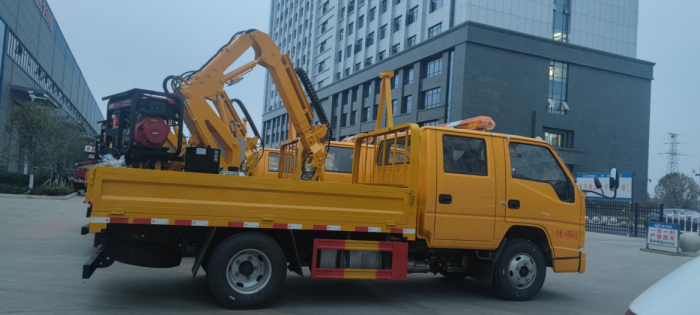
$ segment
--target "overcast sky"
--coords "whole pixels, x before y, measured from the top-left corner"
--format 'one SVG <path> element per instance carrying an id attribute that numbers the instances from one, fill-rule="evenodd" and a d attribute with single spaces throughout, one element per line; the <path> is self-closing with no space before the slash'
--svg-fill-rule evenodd
<path id="1" fill-rule="evenodd" d="M 138 0 L 104 1 L 82 0 L 48 0 L 58 22 L 94 96 L 99 100 L 104 114 L 105 106 L 100 97 L 134 88 L 161 90 L 164 76 L 200 68 L 236 31 L 253 28 L 268 32 L 269 0 L 190 1 Z M 689 174 L 700 171 L 700 106 L 697 95 L 700 91 L 700 61 L 700 41 L 697 36 L 700 25 L 697 15 L 700 10 L 700 1 L 690 0 L 640 0 L 637 58 L 655 62 L 652 93 L 649 164 L 650 192 L 666 170 L 666 156 L 660 153 L 668 150 L 668 132 L 679 133 L 679 152 L 688 155 L 680 157 L 680 172 Z M 260 129 L 263 102 L 265 70 L 260 68 L 247 75 L 241 83 L 227 89 L 228 96 L 242 99 Z M 234 67 L 253 59 L 252 54 L 247 52 Z"/>

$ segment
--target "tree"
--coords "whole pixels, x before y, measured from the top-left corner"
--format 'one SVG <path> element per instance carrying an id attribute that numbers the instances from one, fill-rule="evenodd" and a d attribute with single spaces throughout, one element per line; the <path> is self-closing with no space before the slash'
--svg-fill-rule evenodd
<path id="1" fill-rule="evenodd" d="M 693 178 L 689 176 L 675 172 L 666 175 L 660 179 L 655 189 L 655 197 L 668 208 L 697 209 L 698 196 L 700 196 L 700 188 Z"/>
<path id="2" fill-rule="evenodd" d="M 13 110 L 6 126 L 8 133 L 20 142 L 30 175 L 30 184 L 36 170 L 42 168 L 50 169 L 53 180 L 54 170 L 59 177 L 62 170 L 69 166 L 65 163 L 78 160 L 83 156 L 82 146 L 89 137 L 83 127 L 69 118 L 60 114 L 52 107 L 43 103 L 35 102 L 25 102 Z"/>

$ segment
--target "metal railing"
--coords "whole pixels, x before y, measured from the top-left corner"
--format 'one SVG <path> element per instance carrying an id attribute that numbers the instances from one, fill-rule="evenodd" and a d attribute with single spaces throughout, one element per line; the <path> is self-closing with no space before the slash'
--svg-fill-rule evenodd
<path id="1" fill-rule="evenodd" d="M 299 166 L 301 162 L 299 156 L 299 138 L 284 142 L 280 147 L 278 178 L 283 179 L 297 179 L 300 174 L 300 166 Z"/>
<path id="2" fill-rule="evenodd" d="M 586 231 L 634 237 L 647 237 L 648 221 L 658 221 L 662 218 L 663 208 L 663 204 L 649 203 L 636 203 L 625 201 L 586 199 Z"/>
<path id="3" fill-rule="evenodd" d="M 398 126 L 386 128 L 370 133 L 358 136 L 356 140 L 355 152 L 361 152 L 356 154 L 353 163 L 353 183 L 399 186 L 406 187 L 416 187 L 419 164 L 420 142 L 420 134 L 418 126 L 414 124 L 407 124 Z M 360 170 L 361 164 L 363 169 L 359 171 L 354 170 Z M 365 155 L 363 151 L 368 151 Z"/>

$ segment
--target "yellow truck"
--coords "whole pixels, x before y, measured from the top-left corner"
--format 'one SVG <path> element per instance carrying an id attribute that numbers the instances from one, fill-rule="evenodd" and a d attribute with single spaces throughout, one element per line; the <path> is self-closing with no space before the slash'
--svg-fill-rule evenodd
<path id="1" fill-rule="evenodd" d="M 495 133 L 440 127 L 419 127 L 413 123 L 379 130 L 358 136 L 354 151 L 367 150 L 368 139 L 375 142 L 374 154 L 354 154 L 352 183 L 335 183 L 128 168 L 96 167 L 90 170 L 86 198 L 89 203 L 90 233 L 104 233 L 104 245 L 84 266 L 84 277 L 89 278 L 97 268 L 110 266 L 115 261 L 143 267 L 173 267 L 179 265 L 183 256 L 190 254 L 196 257 L 193 273 L 203 266 L 213 293 L 222 304 L 235 309 L 264 307 L 272 302 L 280 291 L 288 269 L 301 275 L 307 266 L 312 278 L 351 279 L 405 279 L 409 273 L 430 272 L 453 278 L 479 276 L 491 279 L 502 296 L 510 300 L 528 300 L 542 288 L 548 266 L 555 272 L 585 272 L 587 255 L 583 252 L 585 207 L 584 194 L 552 146 L 541 140 Z M 363 156 L 367 170 L 358 171 Z"/>

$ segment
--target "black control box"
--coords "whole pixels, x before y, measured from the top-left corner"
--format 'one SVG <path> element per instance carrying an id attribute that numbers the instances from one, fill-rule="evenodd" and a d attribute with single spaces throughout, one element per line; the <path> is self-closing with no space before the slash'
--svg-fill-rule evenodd
<path id="1" fill-rule="evenodd" d="M 185 166 L 184 168 L 185 172 L 195 172 L 204 173 L 219 174 L 220 168 L 220 149 L 188 147 L 185 153 Z"/>

